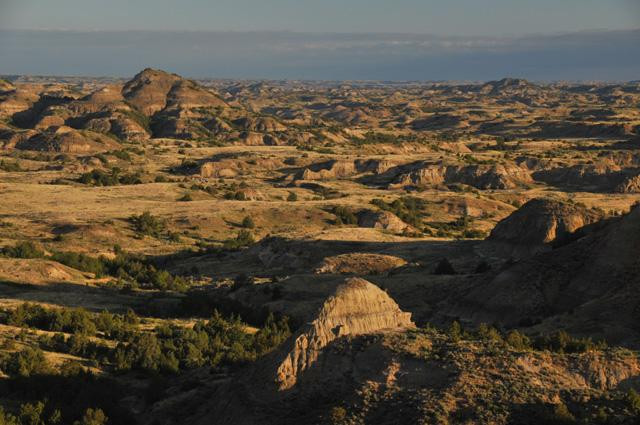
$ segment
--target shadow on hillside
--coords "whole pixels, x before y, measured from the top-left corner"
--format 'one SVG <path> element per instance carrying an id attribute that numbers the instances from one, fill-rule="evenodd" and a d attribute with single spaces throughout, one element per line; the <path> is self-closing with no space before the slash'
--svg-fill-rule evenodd
<path id="1" fill-rule="evenodd" d="M 210 253 L 183 253 L 172 255 L 154 257 L 154 262 L 175 272 L 182 270 L 189 271 L 194 265 L 207 267 L 216 277 L 233 276 L 241 273 L 265 276 L 283 273 L 309 273 L 327 257 L 353 253 L 371 253 L 395 256 L 403 259 L 410 263 L 415 263 L 427 267 L 434 266 L 445 257 L 459 267 L 461 272 L 472 271 L 482 258 L 474 249 L 483 242 L 479 240 L 426 240 L 382 242 L 329 240 L 287 239 L 280 237 L 267 237 L 249 248 L 233 251 Z"/>
<path id="2" fill-rule="evenodd" d="M 177 295 L 154 293 L 149 294 L 143 293 L 126 293 L 118 290 L 65 283 L 59 283 L 47 285 L 32 285 L 7 281 L 0 281 L 0 298 L 29 302 L 44 303 L 67 307 L 82 307 L 88 310 L 95 311 L 107 310 L 113 312 L 124 312 L 130 308 L 138 312 L 149 311 L 159 313 L 164 309 L 181 301 Z"/>

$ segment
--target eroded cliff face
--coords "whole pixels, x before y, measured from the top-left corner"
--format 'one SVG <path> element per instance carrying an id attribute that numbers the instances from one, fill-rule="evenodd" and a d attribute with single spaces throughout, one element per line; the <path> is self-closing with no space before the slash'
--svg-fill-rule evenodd
<path id="1" fill-rule="evenodd" d="M 467 166 L 428 164 L 416 170 L 398 175 L 389 187 L 394 188 L 416 185 L 421 186 L 431 186 L 441 184 L 450 184 L 459 183 L 469 185 L 481 189 L 510 189 L 532 182 L 530 174 L 526 168 L 513 165 L 468 165 Z"/>
<path id="2" fill-rule="evenodd" d="M 287 354 L 277 368 L 276 375 L 277 386 L 282 390 L 291 388 L 296 384 L 299 375 L 312 366 L 326 346 L 337 338 L 347 335 L 358 335 L 374 333 L 386 330 L 403 329 L 415 327 L 410 318 L 411 314 L 401 311 L 397 304 L 382 290 L 368 281 L 358 278 L 350 278 L 337 288 L 334 294 L 327 299 L 319 310 L 315 319 L 304 326 L 297 333 L 287 344 L 285 349 Z"/>

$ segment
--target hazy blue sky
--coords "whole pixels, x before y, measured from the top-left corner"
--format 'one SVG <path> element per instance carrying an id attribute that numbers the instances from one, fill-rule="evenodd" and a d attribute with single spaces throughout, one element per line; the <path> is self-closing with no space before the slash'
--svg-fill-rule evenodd
<path id="1" fill-rule="evenodd" d="M 157 67 L 192 77 L 326 79 L 450 80 L 486 80 L 510 76 L 541 80 L 640 80 L 640 0 L 0 0 L 0 74 L 131 76 L 145 67 Z"/>
<path id="2" fill-rule="evenodd" d="M 628 29 L 640 27 L 640 0 L 0 0 L 0 28 L 10 29 L 141 30 L 271 31 L 330 32 L 393 32 L 447 35 L 515 35 L 602 29 Z"/>

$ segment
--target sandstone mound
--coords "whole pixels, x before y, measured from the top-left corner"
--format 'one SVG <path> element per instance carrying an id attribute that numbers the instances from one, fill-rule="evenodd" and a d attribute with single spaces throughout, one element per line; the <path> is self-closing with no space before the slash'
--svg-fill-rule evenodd
<path id="1" fill-rule="evenodd" d="M 498 95 L 503 94 L 511 94 L 528 90 L 536 90 L 538 87 L 524 79 L 516 78 L 505 78 L 495 81 L 489 81 L 480 87 L 480 92 L 484 94 Z"/>
<path id="2" fill-rule="evenodd" d="M 233 121 L 234 124 L 245 130 L 255 132 L 278 132 L 286 130 L 286 126 L 285 126 L 273 118 L 269 117 L 244 117 Z"/>
<path id="3" fill-rule="evenodd" d="M 341 160 L 332 160 L 314 164 L 300 171 L 295 178 L 297 180 L 325 180 L 348 177 L 357 173 L 356 165 L 353 161 Z"/>
<path id="4" fill-rule="evenodd" d="M 321 264 L 315 269 L 315 273 L 320 274 L 345 274 L 368 275 L 373 275 L 386 273 L 392 270 L 406 265 L 408 262 L 401 258 L 389 255 L 366 253 L 349 253 L 325 258 Z"/>
<path id="5" fill-rule="evenodd" d="M 144 114 L 150 116 L 165 108 L 167 101 L 167 96 L 173 85 L 182 78 L 174 74 L 170 74 L 163 71 L 147 68 L 139 73 L 123 87 L 122 93 L 126 100 Z"/>
<path id="6" fill-rule="evenodd" d="M 250 131 L 246 131 L 239 134 L 237 144 L 245 145 L 250 146 L 274 146 L 282 144 L 280 140 L 274 136 L 270 134 L 266 134 Z"/>
<path id="7" fill-rule="evenodd" d="M 38 259 L 0 259 L 0 280 L 18 283 L 23 283 L 33 285 L 47 285 L 59 283 L 69 283 L 80 284 L 84 283 L 85 278 L 81 272 L 53 261 Z"/>
<path id="8" fill-rule="evenodd" d="M 52 127 L 43 132 L 41 132 L 26 140 L 19 141 L 15 146 L 17 149 L 68 153 L 73 154 L 88 154 L 120 149 L 121 145 L 113 139 L 105 135 L 89 131 L 81 131 L 65 126 Z"/>
<path id="9" fill-rule="evenodd" d="M 323 350 L 329 343 L 342 336 L 375 333 L 387 330 L 401 329 L 413 327 L 409 313 L 402 312 L 398 306 L 384 291 L 367 281 L 359 278 L 350 278 L 337 288 L 335 293 L 326 300 L 312 321 L 300 329 L 283 347 L 284 358 L 279 364 L 276 371 L 276 383 L 281 390 L 293 387 L 296 383 L 300 375 L 313 366 Z"/>
<path id="10" fill-rule="evenodd" d="M 360 160 L 360 159 L 355 161 L 355 166 L 359 172 L 370 172 L 374 174 L 381 174 L 398 165 L 397 161 L 386 159 L 368 159 Z"/>
<path id="11" fill-rule="evenodd" d="M 374 228 L 387 230 L 396 233 L 401 233 L 412 228 L 406 223 L 394 214 L 388 211 L 382 211 L 364 210 L 358 214 L 358 226 L 365 228 Z"/>
<path id="12" fill-rule="evenodd" d="M 532 253 L 538 252 L 546 248 L 550 249 L 549 244 L 557 240 L 562 240 L 583 227 L 600 220 L 604 217 L 600 212 L 586 208 L 586 207 L 557 200 L 537 198 L 528 202 L 509 216 L 498 223 L 492 231 L 488 240 L 512 246 L 516 251 Z"/>
<path id="13" fill-rule="evenodd" d="M 0 79 L 0 94 L 2 94 L 15 91 L 16 89 L 14 85 L 7 81 L 3 79 Z"/>
<path id="14" fill-rule="evenodd" d="M 191 109 L 196 108 L 206 108 L 227 107 L 226 103 L 216 95 L 208 91 L 194 82 L 181 78 L 173 84 L 170 90 L 167 94 L 167 98 L 166 103 L 168 108 L 174 107 Z"/>
<path id="15" fill-rule="evenodd" d="M 212 120 L 212 116 L 217 116 L 228 106 L 221 98 L 214 93 L 194 82 L 183 78 L 177 75 L 158 70 L 145 69 L 123 86 L 122 93 L 127 102 L 143 114 L 151 119 L 153 135 L 157 137 L 192 139 L 207 139 L 218 133 L 224 126 L 215 124 Z M 224 123 L 222 119 L 218 118 L 218 123 Z"/>
<path id="16" fill-rule="evenodd" d="M 26 142 L 32 137 L 38 134 L 38 132 L 34 130 L 22 130 L 16 129 L 0 124 L 0 148 L 7 150 L 15 148 L 17 145 L 22 144 Z"/>

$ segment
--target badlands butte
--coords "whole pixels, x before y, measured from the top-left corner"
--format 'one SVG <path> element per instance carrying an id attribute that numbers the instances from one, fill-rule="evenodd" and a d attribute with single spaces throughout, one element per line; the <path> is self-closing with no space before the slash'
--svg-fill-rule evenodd
<path id="1" fill-rule="evenodd" d="M 640 415 L 640 206 L 640 83 L 540 84 L 511 78 L 483 83 L 423 83 L 191 80 L 159 70 L 145 69 L 131 79 L 6 76 L 0 89 L 0 424 L 27 424 L 637 424 Z"/>

